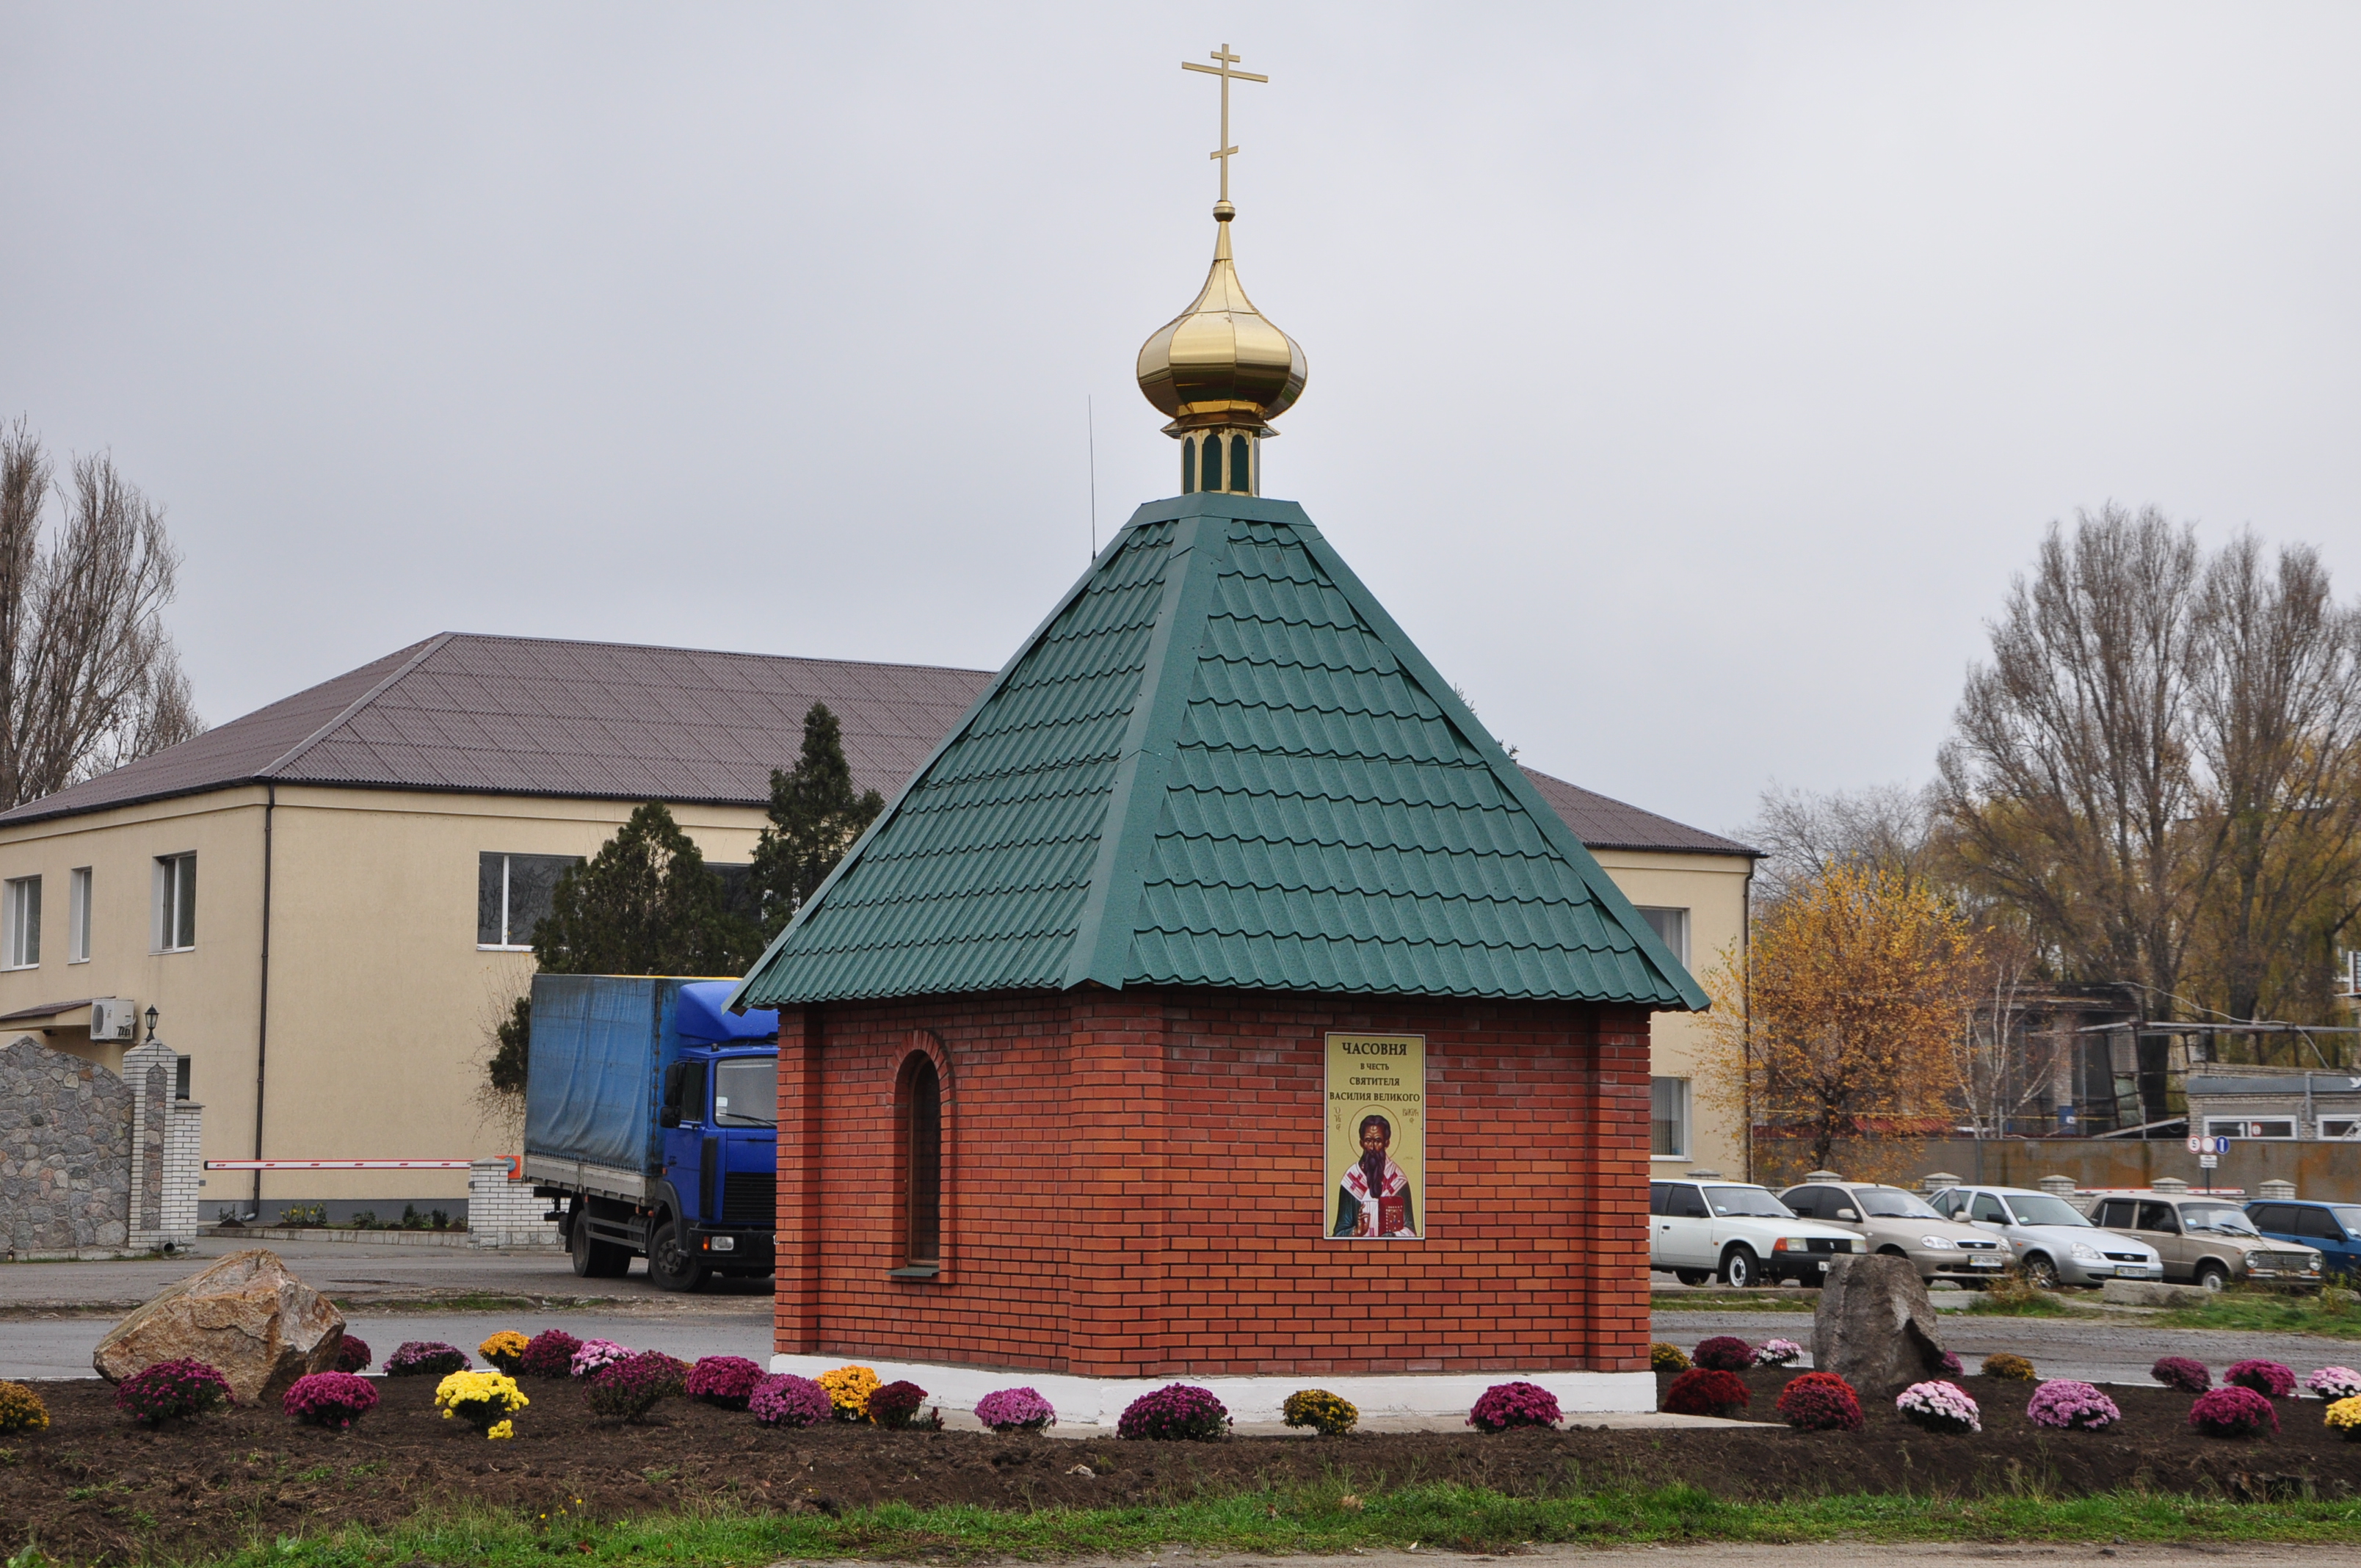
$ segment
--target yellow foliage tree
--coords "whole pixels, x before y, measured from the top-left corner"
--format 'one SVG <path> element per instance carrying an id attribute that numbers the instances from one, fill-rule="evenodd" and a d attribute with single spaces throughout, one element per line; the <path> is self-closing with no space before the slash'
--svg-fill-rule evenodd
<path id="1" fill-rule="evenodd" d="M 1908 1119 L 1948 1115 L 1953 1054 L 1968 1016 L 1974 943 L 1960 915 L 1924 883 L 1872 867 L 1835 866 L 1795 887 L 1754 922 L 1751 952 L 1727 951 L 1707 982 L 1714 1003 L 1705 1021 L 1715 1044 L 1706 1092 L 1750 1123 L 1800 1140 L 1810 1151 L 1810 1168 L 1826 1168 L 1838 1141 Z"/>

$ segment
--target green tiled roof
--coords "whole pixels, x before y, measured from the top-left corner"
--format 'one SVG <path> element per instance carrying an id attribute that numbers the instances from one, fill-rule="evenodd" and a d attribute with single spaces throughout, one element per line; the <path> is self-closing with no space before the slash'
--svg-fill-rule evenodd
<path id="1" fill-rule="evenodd" d="M 758 1006 L 970 992 L 1151 983 L 1323 992 L 1611 1002 L 1701 1010 L 1706 998 L 1575 837 L 1292 502 L 1202 494 L 1144 506 L 1024 645 L 749 975 L 737 998 Z"/>

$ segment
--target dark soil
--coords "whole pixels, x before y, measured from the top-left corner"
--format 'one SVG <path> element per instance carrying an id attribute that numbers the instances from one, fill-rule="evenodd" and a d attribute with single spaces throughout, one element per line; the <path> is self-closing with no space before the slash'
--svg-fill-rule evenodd
<path id="1" fill-rule="evenodd" d="M 642 1427 L 598 1421 L 572 1384 L 532 1381 L 514 1440 L 492 1442 L 432 1411 L 433 1379 L 381 1380 L 382 1403 L 346 1435 L 302 1426 L 271 1409 L 236 1409 L 160 1432 L 136 1427 L 112 1409 L 112 1387 L 92 1379 L 37 1385 L 53 1417 L 48 1431 L 0 1438 L 0 1556 L 31 1535 L 68 1562 L 201 1555 L 280 1534 L 324 1530 L 349 1520 L 389 1526 L 422 1508 L 473 1503 L 548 1516 L 553 1526 L 716 1503 L 753 1509 L 839 1511 L 884 1500 L 1015 1508 L 1150 1503 L 1287 1484 L 1328 1485 L 1368 1494 L 1392 1486 L 1449 1480 L 1520 1495 L 1687 1482 L 1735 1499 L 1866 1492 L 1963 1495 L 2035 1490 L 2063 1496 L 2129 1487 L 2230 1498 L 2344 1497 L 2361 1488 L 2361 1447 L 2329 1436 L 2318 1400 L 2279 1401 L 2282 1433 L 2243 1442 L 2202 1438 L 2185 1425 L 2191 1397 L 2155 1389 L 2110 1387 L 2125 1419 L 2114 1433 L 2054 1433 L 2033 1429 L 2023 1416 L 2032 1385 L 1965 1378 L 1983 1410 L 1982 1435 L 1935 1436 L 1902 1422 L 1887 1400 L 1866 1401 L 1867 1429 L 1853 1434 L 1716 1429 L 1365 1434 L 1338 1439 L 1252 1438 L 1209 1445 L 884 1431 L 848 1424 L 799 1431 L 763 1429 L 748 1416 L 671 1399 Z M 1748 1373 L 1752 1415 L 1768 1420 L 1785 1371 Z"/>

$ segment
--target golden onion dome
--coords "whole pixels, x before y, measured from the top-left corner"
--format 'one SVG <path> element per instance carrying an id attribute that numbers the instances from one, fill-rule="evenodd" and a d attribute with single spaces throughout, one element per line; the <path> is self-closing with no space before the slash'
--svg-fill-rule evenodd
<path id="1" fill-rule="evenodd" d="M 1296 403 L 1306 383 L 1307 363 L 1301 346 L 1257 311 L 1245 294 L 1232 258 L 1229 225 L 1235 210 L 1224 200 L 1213 209 L 1218 226 L 1215 253 L 1205 284 L 1192 305 L 1147 340 L 1137 359 L 1137 379 L 1148 401 L 1174 421 L 1169 431 L 1225 427 L 1256 430 Z"/>

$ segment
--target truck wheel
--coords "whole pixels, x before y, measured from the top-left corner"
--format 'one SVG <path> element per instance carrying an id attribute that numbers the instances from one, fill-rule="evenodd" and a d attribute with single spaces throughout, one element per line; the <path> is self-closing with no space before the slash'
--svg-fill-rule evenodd
<path id="1" fill-rule="evenodd" d="M 631 1255 L 628 1250 L 612 1244 L 595 1241 L 591 1238 L 587 1213 L 578 1212 L 570 1217 L 568 1227 L 569 1251 L 573 1271 L 578 1277 L 594 1278 L 618 1277 L 627 1273 Z"/>
<path id="2" fill-rule="evenodd" d="M 2218 1291 L 2226 1288 L 2229 1283 L 2228 1270 L 2218 1262 L 2210 1260 L 2197 1269 L 2195 1283 L 2201 1288 L 2210 1291 Z"/>
<path id="3" fill-rule="evenodd" d="M 676 1216 L 667 1216 L 650 1239 L 649 1278 L 661 1289 L 678 1292 L 697 1291 L 705 1282 L 707 1271 L 684 1247 L 682 1224 Z"/>
<path id="4" fill-rule="evenodd" d="M 1731 1247 L 1723 1259 L 1720 1273 L 1724 1283 L 1734 1288 L 1751 1288 L 1760 1283 L 1760 1266 L 1752 1251 L 1742 1244 Z"/>

